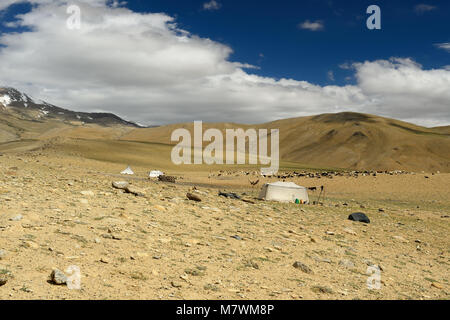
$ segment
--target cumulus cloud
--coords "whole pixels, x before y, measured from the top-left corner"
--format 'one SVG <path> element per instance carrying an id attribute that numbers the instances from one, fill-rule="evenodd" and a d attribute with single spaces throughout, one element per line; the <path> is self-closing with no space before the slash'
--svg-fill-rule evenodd
<path id="1" fill-rule="evenodd" d="M 393 117 L 407 119 L 415 122 L 428 124 L 439 123 L 448 124 L 450 119 L 449 109 L 450 103 L 450 72 L 445 69 L 424 70 L 421 65 L 410 59 L 405 59 L 393 58 L 388 61 L 384 60 L 369 62 L 355 64 L 357 78 L 359 87 L 366 96 L 371 97 L 378 100 L 376 106 L 370 109 L 376 113 L 387 114 Z"/>
<path id="2" fill-rule="evenodd" d="M 324 29 L 324 25 L 323 21 L 320 21 L 320 20 L 312 22 L 308 20 L 306 20 L 306 21 L 298 25 L 300 26 L 297 26 L 301 29 L 303 29 L 313 31 L 320 31 Z"/>
<path id="3" fill-rule="evenodd" d="M 449 107 L 450 70 L 426 70 L 410 59 L 399 59 L 371 61 L 349 65 L 355 74 L 358 84 L 343 86 L 319 86 L 305 81 L 290 79 L 276 79 L 252 74 L 246 69 L 253 67 L 243 62 L 229 61 L 232 50 L 229 46 L 195 35 L 178 27 L 174 18 L 162 13 L 137 13 L 104 0 L 78 1 L 82 14 L 82 26 L 80 30 L 69 30 L 66 26 L 68 1 L 56 0 L 35 0 L 33 10 L 16 18 L 16 25 L 29 27 L 27 32 L 3 34 L 0 39 L 0 86 L 11 86 L 54 104 L 78 111 L 104 111 L 113 112 L 127 119 L 146 124 L 160 124 L 198 120 L 255 123 L 290 117 L 330 112 L 350 111 L 380 114 L 429 125 L 446 125 L 450 122 Z"/>
<path id="4" fill-rule="evenodd" d="M 437 7 L 432 5 L 426 4 L 419 4 L 415 6 L 414 9 L 417 14 L 423 14 L 427 12 L 432 11 L 437 9 Z"/>
<path id="5" fill-rule="evenodd" d="M 218 2 L 214 0 L 212 0 L 203 4 L 203 9 L 205 10 L 214 11 L 212 10 L 217 10 L 221 8 L 221 4 Z"/>

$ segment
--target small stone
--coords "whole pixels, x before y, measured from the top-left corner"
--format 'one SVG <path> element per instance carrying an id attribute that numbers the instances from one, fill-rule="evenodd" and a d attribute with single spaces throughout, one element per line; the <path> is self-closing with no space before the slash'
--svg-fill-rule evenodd
<path id="1" fill-rule="evenodd" d="M 2 275 L 0 275 L 0 287 L 5 285 L 7 283 L 8 279 L 7 280 L 6 276 Z"/>
<path id="2" fill-rule="evenodd" d="M 242 240 L 242 238 L 241 237 L 237 235 L 234 235 L 230 237 L 233 238 L 237 240 Z"/>
<path id="3" fill-rule="evenodd" d="M 11 221 L 19 221 L 23 219 L 23 216 L 20 214 L 17 215 L 9 219 Z"/>
<path id="4" fill-rule="evenodd" d="M 141 189 L 134 186 L 127 186 L 125 189 L 126 192 L 129 193 L 130 193 L 136 196 L 143 197 L 145 196 L 145 191 Z"/>
<path id="5" fill-rule="evenodd" d="M 67 283 L 67 276 L 61 271 L 57 269 L 56 269 L 54 270 L 53 270 L 50 276 L 51 280 L 52 283 L 56 285 L 63 285 Z"/>
<path id="6" fill-rule="evenodd" d="M 333 290 L 331 288 L 323 286 L 313 286 L 311 289 L 313 292 L 320 293 L 332 294 L 333 292 Z"/>
<path id="7" fill-rule="evenodd" d="M 80 193 L 85 196 L 93 197 L 95 195 L 94 192 L 90 191 L 81 191 Z"/>
<path id="8" fill-rule="evenodd" d="M 24 244 L 26 247 L 34 249 L 38 249 L 39 247 L 39 245 L 32 241 L 25 241 Z"/>
<path id="9" fill-rule="evenodd" d="M 431 285 L 431 286 L 439 289 L 443 289 L 443 288 L 442 284 L 441 284 L 437 282 L 433 282 Z"/>
<path id="10" fill-rule="evenodd" d="M 293 266 L 294 268 L 299 269 L 304 272 L 309 274 L 313 273 L 311 269 L 306 265 L 301 262 L 297 261 L 293 264 Z"/>
<path id="11" fill-rule="evenodd" d="M 124 190 L 128 187 L 129 183 L 125 181 L 116 181 L 118 182 L 113 182 L 112 185 L 114 188 Z"/>
<path id="12" fill-rule="evenodd" d="M 109 263 L 109 259 L 108 259 L 104 257 L 103 256 L 100 260 L 100 262 L 105 263 L 103 264 L 108 264 Z"/>
<path id="13" fill-rule="evenodd" d="M 182 286 L 183 285 L 178 282 L 174 281 L 172 281 L 171 284 L 174 288 L 181 288 Z"/>
<path id="14" fill-rule="evenodd" d="M 5 258 L 7 253 L 6 252 L 5 250 L 1 249 L 0 252 L 0 260 L 4 259 Z"/>
<path id="15" fill-rule="evenodd" d="M 186 196 L 189 200 L 199 202 L 203 201 L 201 199 L 201 198 L 196 195 L 189 193 L 187 193 Z"/>

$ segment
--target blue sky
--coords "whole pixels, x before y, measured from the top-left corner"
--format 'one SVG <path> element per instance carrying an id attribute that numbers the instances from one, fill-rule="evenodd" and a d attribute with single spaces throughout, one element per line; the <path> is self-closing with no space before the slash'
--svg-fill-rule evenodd
<path id="1" fill-rule="evenodd" d="M 434 44 L 450 42 L 450 2 L 445 0 L 441 1 L 420 1 L 328 0 L 292 0 L 266 1 L 250 0 L 242 1 L 222 0 L 218 10 L 202 10 L 205 1 L 145 0 L 128 1 L 128 7 L 136 11 L 165 12 L 177 17 L 180 26 L 194 33 L 229 45 L 235 51 L 230 59 L 252 64 L 261 67 L 257 74 L 281 78 L 304 79 L 322 85 L 332 82 L 327 77 L 328 71 L 333 70 L 337 84 L 345 84 L 349 73 L 342 70 L 337 66 L 345 62 L 384 59 L 394 56 L 412 57 L 426 68 L 437 68 L 450 64 L 450 56 L 443 50 L 438 49 Z M 371 31 L 366 28 L 366 9 L 371 3 L 380 6 L 382 13 L 382 30 Z M 298 24 L 307 20 L 314 21 L 319 20 L 323 21 L 324 31 L 312 32 L 298 28 Z M 426 12 L 417 12 L 415 6 L 426 3 L 437 8 Z"/>
<path id="2" fill-rule="evenodd" d="M 198 35 L 229 45 L 234 51 L 231 60 L 249 63 L 261 68 L 250 72 L 269 77 L 304 79 L 321 85 L 354 83 L 354 79 L 349 79 L 350 73 L 338 67 L 345 62 L 384 59 L 394 56 L 411 57 L 426 68 L 438 68 L 450 64 L 450 55 L 444 50 L 437 48 L 434 44 L 450 42 L 450 2 L 446 0 L 423 1 L 361 0 L 280 0 L 276 1 L 258 0 L 218 0 L 219 8 L 206 11 L 203 7 L 207 0 L 190 0 L 186 1 L 172 0 L 128 0 L 125 6 L 137 12 L 163 12 L 175 17 L 180 27 Z M 377 4 L 382 10 L 382 30 L 368 30 L 366 26 L 366 8 L 372 4 Z M 29 11 L 32 5 L 24 3 L 12 6 L 2 18 L 6 21 L 13 21 L 16 14 Z M 314 21 L 319 20 L 323 22 L 324 30 L 315 32 L 301 29 L 297 26 L 306 20 Z M 423 4 L 433 6 L 423 11 L 417 10 L 416 6 Z M 328 78 L 328 71 L 333 71 L 335 82 Z M 0 32 L 7 32 L 13 29 L 0 26 Z"/>
<path id="3" fill-rule="evenodd" d="M 195 0 L 191 1 L 159 0 L 131 0 L 115 5 L 111 0 L 27 0 L 3 0 L 0 7 L 0 85 L 14 86 L 38 97 L 71 109 L 83 111 L 111 111 L 130 119 L 152 124 L 197 120 L 258 122 L 328 112 L 351 111 L 373 113 L 430 126 L 450 124 L 450 26 L 449 22 L 450 2 L 446 0 L 375 1 L 357 0 L 291 0 L 269 1 Z M 65 28 L 67 6 L 78 2 L 81 7 L 81 19 L 85 26 L 77 34 Z M 367 7 L 373 3 L 381 8 L 381 30 L 367 30 Z M 305 28 L 305 22 L 318 28 Z M 187 37 L 179 37 L 185 30 Z"/>

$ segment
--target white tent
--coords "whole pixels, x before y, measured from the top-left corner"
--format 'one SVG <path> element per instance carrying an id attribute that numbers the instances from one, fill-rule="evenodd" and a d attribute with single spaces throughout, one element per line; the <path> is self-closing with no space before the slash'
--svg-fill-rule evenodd
<path id="1" fill-rule="evenodd" d="M 269 183 L 264 185 L 259 195 L 259 199 L 270 201 L 289 202 L 295 202 L 296 198 L 304 203 L 309 203 L 309 199 L 306 187 L 299 186 L 292 182 L 276 182 L 274 183 Z"/>
<path id="2" fill-rule="evenodd" d="M 126 169 L 121 172 L 121 174 L 133 175 L 134 173 L 132 169 L 131 169 L 129 165 Z"/>
<path id="3" fill-rule="evenodd" d="M 150 172 L 149 175 L 150 178 L 157 178 L 162 175 L 164 175 L 164 173 L 160 171 L 159 171 L 154 170 Z"/>

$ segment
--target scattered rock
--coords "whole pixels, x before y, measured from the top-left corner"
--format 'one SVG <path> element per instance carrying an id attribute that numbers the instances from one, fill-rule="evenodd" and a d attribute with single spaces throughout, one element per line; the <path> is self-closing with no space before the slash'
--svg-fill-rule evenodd
<path id="1" fill-rule="evenodd" d="M 106 257 L 102 257 L 100 260 L 100 262 L 105 263 L 103 264 L 108 264 L 110 262 L 109 259 L 105 258 Z"/>
<path id="2" fill-rule="evenodd" d="M 0 287 L 5 285 L 6 284 L 8 280 L 6 276 L 2 275 L 0 275 Z"/>
<path id="3" fill-rule="evenodd" d="M 431 285 L 431 286 L 436 288 L 439 289 L 443 289 L 443 288 L 442 284 L 441 284 L 437 282 L 433 282 Z"/>
<path id="4" fill-rule="evenodd" d="M 129 186 L 129 183 L 125 181 L 116 181 L 118 182 L 113 182 L 112 185 L 114 188 L 124 190 Z"/>
<path id="5" fill-rule="evenodd" d="M 240 197 L 235 193 L 228 193 L 220 192 L 220 190 L 218 195 L 223 197 L 228 198 L 239 200 L 242 198 Z"/>
<path id="6" fill-rule="evenodd" d="M 201 198 L 196 195 L 189 193 L 187 193 L 186 196 L 189 200 L 199 202 L 203 201 L 201 199 Z"/>
<path id="7" fill-rule="evenodd" d="M 20 214 L 19 214 L 15 216 L 10 218 L 9 220 L 12 221 L 19 221 L 23 219 L 23 216 Z"/>
<path id="8" fill-rule="evenodd" d="M 7 253 L 6 252 L 5 250 L 1 249 L 0 252 L 0 260 L 4 259 L 5 258 Z"/>
<path id="9" fill-rule="evenodd" d="M 177 288 L 181 288 L 182 286 L 182 284 L 178 282 L 174 281 L 171 282 L 172 287 Z"/>
<path id="10" fill-rule="evenodd" d="M 24 244 L 26 247 L 34 249 L 38 249 L 39 247 L 39 245 L 32 241 L 25 241 Z"/>
<path id="11" fill-rule="evenodd" d="M 230 237 L 233 238 L 237 240 L 242 240 L 242 238 L 241 237 L 237 235 L 234 235 Z"/>
<path id="12" fill-rule="evenodd" d="M 144 191 L 141 189 L 134 186 L 130 186 L 130 185 L 125 188 L 125 190 L 126 192 L 132 194 L 136 196 L 140 196 L 141 197 L 145 196 L 145 191 Z"/>
<path id="13" fill-rule="evenodd" d="M 353 214 L 349 215 L 348 219 L 354 221 L 366 223 L 370 223 L 370 220 L 365 214 L 360 212 L 355 212 L 357 213 L 351 213 Z"/>
<path id="14" fill-rule="evenodd" d="M 315 286 L 311 287 L 311 290 L 316 293 L 320 293 L 331 294 L 333 293 L 333 290 L 331 288 L 324 286 Z"/>
<path id="15" fill-rule="evenodd" d="M 89 190 L 90 191 L 82 191 L 79 193 L 85 196 L 93 197 L 95 195 L 94 192 Z"/>
<path id="16" fill-rule="evenodd" d="M 63 285 L 67 283 L 67 276 L 61 271 L 57 269 L 53 270 L 50 276 L 50 282 L 56 285 Z"/>
<path id="17" fill-rule="evenodd" d="M 163 175 L 160 175 L 158 178 L 159 181 L 164 182 L 175 183 L 176 181 L 176 177 Z"/>
<path id="18" fill-rule="evenodd" d="M 308 274 L 309 274 L 313 273 L 311 269 L 306 265 L 301 262 L 297 261 L 295 263 L 294 261 L 293 267 L 297 269 L 299 269 L 304 272 Z"/>

